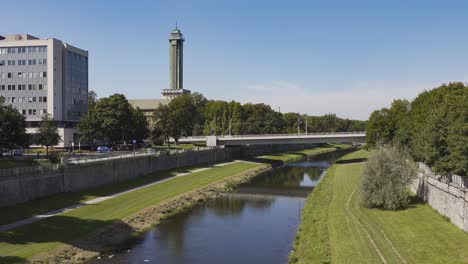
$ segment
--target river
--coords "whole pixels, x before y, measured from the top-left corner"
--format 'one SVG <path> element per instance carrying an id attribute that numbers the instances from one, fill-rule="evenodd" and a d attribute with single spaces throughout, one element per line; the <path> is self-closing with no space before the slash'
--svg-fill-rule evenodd
<path id="1" fill-rule="evenodd" d="M 92 263 L 158 263 L 171 264 L 188 263 L 192 264 L 223 263 L 231 264 L 287 263 L 289 253 L 292 249 L 296 232 L 300 222 L 300 212 L 305 202 L 305 198 L 320 180 L 326 169 L 336 160 L 337 152 L 324 155 L 279 167 L 266 172 L 256 177 L 251 182 L 241 185 L 234 193 L 228 193 L 212 197 L 188 210 L 167 219 L 143 235 L 142 239 L 135 243 L 132 248 L 109 258 L 105 256 Z"/>

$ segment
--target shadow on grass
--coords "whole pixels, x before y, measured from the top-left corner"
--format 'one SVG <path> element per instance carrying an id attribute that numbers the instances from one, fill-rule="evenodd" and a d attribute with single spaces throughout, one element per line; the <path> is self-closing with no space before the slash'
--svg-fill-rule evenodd
<path id="1" fill-rule="evenodd" d="M 284 164 L 284 162 L 280 160 L 276 160 L 264 158 L 258 157 L 245 157 L 238 159 L 242 161 L 260 163 L 269 164 L 274 167 L 276 167 L 280 166 Z"/>
<path id="2" fill-rule="evenodd" d="M 358 163 L 362 162 L 367 161 L 367 158 L 356 158 L 356 159 L 340 160 L 339 160 L 335 163 L 340 164 L 345 164 Z"/>
<path id="3" fill-rule="evenodd" d="M 22 245 L 26 247 L 34 247 L 34 244 L 42 244 L 58 242 L 74 246 L 80 249 L 98 252 L 104 252 L 109 249 L 114 249 L 127 244 L 129 240 L 135 237 L 136 230 L 120 220 L 112 220 L 104 221 L 100 220 L 82 219 L 74 217 L 59 215 L 46 219 L 18 228 L 5 232 L 0 233 L 0 243 L 6 243 L 12 245 Z M 13 249 L 18 252 L 18 247 Z"/>
<path id="4" fill-rule="evenodd" d="M 19 257 L 11 256 L 0 256 L 0 263 L 8 264 L 21 263 L 27 263 L 27 260 L 23 258 Z"/>

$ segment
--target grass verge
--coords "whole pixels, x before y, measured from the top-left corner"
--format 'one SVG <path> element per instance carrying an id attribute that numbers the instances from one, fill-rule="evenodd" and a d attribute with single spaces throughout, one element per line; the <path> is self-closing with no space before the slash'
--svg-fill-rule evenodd
<path id="1" fill-rule="evenodd" d="M 322 180 L 308 198 L 302 214 L 302 222 L 295 241 L 295 249 L 290 256 L 291 262 L 296 263 L 468 263 L 468 234 L 464 232 L 446 220 L 426 204 L 415 202 L 407 210 L 391 211 L 363 208 L 360 203 L 359 185 L 364 162 L 332 166 Z M 366 154 L 361 151 L 344 158 L 351 159 L 362 158 Z"/>

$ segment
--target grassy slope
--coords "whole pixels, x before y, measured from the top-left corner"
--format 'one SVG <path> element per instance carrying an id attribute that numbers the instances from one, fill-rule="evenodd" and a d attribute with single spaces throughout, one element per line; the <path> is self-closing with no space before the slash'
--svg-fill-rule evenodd
<path id="1" fill-rule="evenodd" d="M 377 209 L 369 209 L 360 207 L 359 184 L 363 163 L 344 165 L 335 165 L 328 171 L 327 175 L 309 197 L 303 212 L 303 219 L 296 243 L 296 252 L 290 257 L 301 263 L 383 263 L 382 258 L 388 263 L 468 263 L 468 235 L 449 222 L 425 204 L 413 204 L 410 208 L 400 211 L 385 211 Z M 361 153 L 355 155 L 365 155 Z"/>
<path id="2" fill-rule="evenodd" d="M 339 159 L 342 160 L 349 160 L 362 159 L 366 159 L 368 155 L 369 154 L 367 150 L 363 149 L 359 149 L 361 150 L 355 151 L 346 155 Z"/>
<path id="3" fill-rule="evenodd" d="M 199 168 L 206 167 L 206 164 L 196 166 L 180 168 L 168 171 L 163 171 L 154 173 L 135 179 L 115 184 L 107 185 L 99 187 L 98 188 L 76 193 L 62 193 L 47 197 L 31 201 L 14 206 L 8 207 L 0 207 L 0 225 L 9 223 L 61 208 L 87 201 L 96 198 L 116 193 L 123 191 L 149 183 L 166 178 L 174 176 L 178 173 L 185 172 Z"/>
<path id="4" fill-rule="evenodd" d="M 157 204 L 162 201 L 225 178 L 254 167 L 261 166 L 258 164 L 241 162 L 220 167 L 217 167 L 207 170 L 182 177 L 178 177 L 165 182 L 135 191 L 103 202 L 98 204 L 81 208 L 6 232 L 0 233 L 0 256 L 5 256 L 21 258 L 29 258 L 39 253 L 49 251 L 61 245 L 67 243 L 83 236 L 95 229 L 133 214 L 143 209 Z"/>

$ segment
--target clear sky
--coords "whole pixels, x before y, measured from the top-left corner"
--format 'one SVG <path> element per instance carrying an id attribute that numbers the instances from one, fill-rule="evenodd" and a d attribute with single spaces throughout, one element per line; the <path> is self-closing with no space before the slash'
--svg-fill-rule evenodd
<path id="1" fill-rule="evenodd" d="M 186 39 L 184 54 L 184 88 L 203 94 L 210 99 L 237 100 L 243 102 L 264 102 L 283 112 L 294 111 L 314 115 L 332 113 L 348 118 L 367 119 L 371 111 L 389 105 L 394 98 L 411 99 L 421 91 L 452 81 L 468 81 L 468 1 L 453 1 L 449 0 L 391 1 L 277 0 L 142 0 L 123 1 L 111 0 L 82 0 L 78 1 L 58 0 L 1 1 L 0 9 L 1 19 L 0 34 L 27 33 L 43 38 L 54 37 L 90 52 L 90 90 L 96 91 L 99 97 L 121 92 L 131 99 L 160 98 L 160 90 L 169 86 L 168 36 L 177 21 Z"/>

